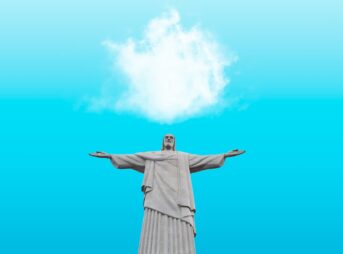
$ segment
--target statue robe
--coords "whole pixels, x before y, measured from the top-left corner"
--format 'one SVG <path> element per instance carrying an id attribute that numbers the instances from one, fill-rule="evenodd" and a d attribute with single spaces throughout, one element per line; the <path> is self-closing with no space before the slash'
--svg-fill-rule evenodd
<path id="1" fill-rule="evenodd" d="M 168 151 L 158 151 L 156 152 L 147 152 L 124 155 L 111 155 L 111 160 L 114 166 L 120 169 L 131 168 L 139 172 L 144 173 L 144 177 L 142 185 L 142 190 L 144 193 L 144 205 L 145 213 L 141 238 L 140 253 L 195 253 L 194 248 L 194 241 L 189 241 L 193 246 L 184 245 L 180 239 L 179 245 L 172 247 L 167 244 L 170 248 L 161 246 L 160 241 L 157 241 L 157 251 L 147 250 L 143 250 L 145 245 L 150 247 L 152 243 L 146 244 L 147 238 L 155 233 L 145 232 L 153 229 L 145 229 L 151 224 L 158 224 L 158 222 L 148 222 L 148 220 L 155 220 L 151 218 L 161 221 L 166 220 L 165 227 L 162 231 L 167 231 L 174 227 L 168 224 L 168 218 L 173 218 L 184 222 L 191 226 L 193 237 L 196 233 L 194 221 L 195 205 L 190 174 L 196 172 L 207 169 L 221 167 L 224 162 L 224 154 L 212 155 L 195 155 L 182 152 Z M 186 226 L 184 235 L 189 235 L 189 230 Z M 178 232 L 169 232 L 168 235 L 174 234 L 177 236 Z M 161 232 L 155 232 L 156 236 L 161 235 Z M 174 219 L 169 219 L 179 225 Z M 181 223 L 179 229 L 185 226 Z M 186 249 L 193 249 L 193 251 L 186 251 Z M 169 217 L 161 217 L 160 214 Z M 165 251 L 161 250 L 165 247 Z M 148 241 L 155 241 L 151 239 Z"/>

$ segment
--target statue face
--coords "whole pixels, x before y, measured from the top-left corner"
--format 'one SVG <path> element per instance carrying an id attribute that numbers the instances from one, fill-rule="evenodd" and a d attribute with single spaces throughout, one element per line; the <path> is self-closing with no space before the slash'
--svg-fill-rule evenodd
<path id="1" fill-rule="evenodd" d="M 175 150 L 175 139 L 174 135 L 170 134 L 166 134 L 163 139 L 163 150 Z"/>

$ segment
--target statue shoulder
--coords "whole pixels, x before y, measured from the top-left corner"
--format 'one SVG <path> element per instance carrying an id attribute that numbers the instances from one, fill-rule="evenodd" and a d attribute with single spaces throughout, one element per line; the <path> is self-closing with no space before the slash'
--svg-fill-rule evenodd
<path id="1" fill-rule="evenodd" d="M 155 159 L 160 157 L 161 153 L 160 151 L 146 151 L 148 152 L 144 152 L 136 153 L 136 155 L 146 160 L 155 160 Z"/>
<path id="2" fill-rule="evenodd" d="M 188 153 L 181 151 L 177 151 L 178 154 L 187 155 L 188 155 Z"/>
<path id="3" fill-rule="evenodd" d="M 146 152 L 141 152 L 135 153 L 136 155 L 141 156 L 146 156 L 155 155 L 160 153 L 160 151 L 144 151 Z"/>
<path id="4" fill-rule="evenodd" d="M 177 151 L 178 156 L 181 157 L 188 158 L 189 155 L 190 154 L 182 151 Z"/>

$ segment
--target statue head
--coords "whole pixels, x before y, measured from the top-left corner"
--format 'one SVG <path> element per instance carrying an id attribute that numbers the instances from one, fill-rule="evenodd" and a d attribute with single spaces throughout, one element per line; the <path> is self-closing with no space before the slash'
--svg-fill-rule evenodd
<path id="1" fill-rule="evenodd" d="M 162 151 L 165 150 L 170 150 L 175 151 L 175 145 L 176 143 L 175 138 L 173 134 L 166 134 L 165 136 L 164 134 L 162 145 Z"/>

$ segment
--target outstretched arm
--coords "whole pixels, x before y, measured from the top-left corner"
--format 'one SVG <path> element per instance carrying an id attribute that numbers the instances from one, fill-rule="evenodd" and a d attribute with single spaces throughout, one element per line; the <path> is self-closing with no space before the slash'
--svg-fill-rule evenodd
<path id="1" fill-rule="evenodd" d="M 105 158 L 109 159 L 110 158 L 110 154 L 108 154 L 104 152 L 97 151 L 93 153 L 89 153 L 90 156 L 101 158 Z"/>
<path id="2" fill-rule="evenodd" d="M 218 168 L 222 166 L 223 165 L 226 158 L 236 156 L 244 153 L 246 151 L 236 149 L 229 152 L 223 154 L 211 155 L 197 155 L 189 154 L 189 162 L 190 172 L 193 173 L 203 170 L 208 169 Z"/>
<path id="3" fill-rule="evenodd" d="M 246 152 L 244 151 L 246 150 L 241 150 L 235 149 L 231 151 L 224 154 L 225 159 L 226 158 L 228 157 L 232 157 L 240 155 Z"/>
<path id="4" fill-rule="evenodd" d="M 93 153 L 88 154 L 94 157 L 110 159 L 113 165 L 117 168 L 122 169 L 131 168 L 137 171 L 142 173 L 144 172 L 145 164 L 145 160 L 140 156 L 136 154 L 110 154 L 103 152 L 97 152 Z"/>

